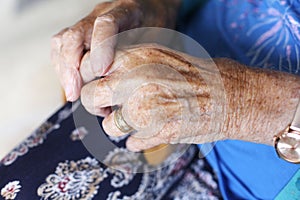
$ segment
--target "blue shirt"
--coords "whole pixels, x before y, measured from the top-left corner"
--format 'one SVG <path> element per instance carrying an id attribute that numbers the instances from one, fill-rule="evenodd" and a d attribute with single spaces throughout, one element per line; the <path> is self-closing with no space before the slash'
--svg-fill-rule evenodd
<path id="1" fill-rule="evenodd" d="M 189 13 L 189 19 L 186 21 L 179 21 L 178 29 L 199 42 L 208 52 L 213 57 L 229 57 L 247 65 L 284 71 L 299 75 L 300 63 L 300 3 L 296 1 L 262 1 L 254 0 L 248 1 L 226 0 L 210 0 L 203 6 L 195 11 Z M 300 167 L 300 165 L 292 164 L 284 161 L 278 158 L 273 147 L 261 144 L 239 141 L 228 140 L 226 141 L 219 141 L 212 150 L 206 157 L 218 176 L 221 191 L 225 199 L 274 199 L 289 181 Z"/>

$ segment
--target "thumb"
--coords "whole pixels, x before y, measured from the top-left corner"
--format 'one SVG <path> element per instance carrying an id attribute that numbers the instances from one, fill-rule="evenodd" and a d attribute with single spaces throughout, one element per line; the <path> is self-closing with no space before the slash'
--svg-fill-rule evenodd
<path id="1" fill-rule="evenodd" d="M 115 47 L 117 42 L 117 37 L 115 35 L 122 31 L 137 27 L 140 25 L 140 21 L 141 15 L 136 6 L 132 6 L 129 4 L 127 5 L 123 5 L 123 7 L 117 7 L 112 10 L 106 14 L 100 16 L 96 19 L 94 24 L 91 42 L 91 65 L 94 72 L 96 76 L 102 76 L 108 71 L 109 67 L 112 62 L 114 58 Z"/>
<path id="2" fill-rule="evenodd" d="M 114 19 L 111 15 L 104 15 L 102 16 L 97 18 L 95 21 L 92 37 L 91 46 L 90 62 L 93 72 L 95 76 L 101 76 L 105 74 L 113 60 L 114 56 L 115 47 L 117 38 L 112 36 L 116 35 L 119 31 L 118 26 Z"/>

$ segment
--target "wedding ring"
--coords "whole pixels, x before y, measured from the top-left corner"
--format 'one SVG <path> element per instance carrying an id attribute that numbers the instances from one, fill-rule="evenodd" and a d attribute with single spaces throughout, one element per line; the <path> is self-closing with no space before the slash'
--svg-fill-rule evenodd
<path id="1" fill-rule="evenodd" d="M 119 107 L 115 110 L 114 117 L 114 122 L 116 126 L 121 132 L 126 133 L 130 132 L 134 129 L 132 127 L 128 125 L 126 121 L 125 121 L 123 116 L 122 113 L 122 109 L 123 108 Z"/>

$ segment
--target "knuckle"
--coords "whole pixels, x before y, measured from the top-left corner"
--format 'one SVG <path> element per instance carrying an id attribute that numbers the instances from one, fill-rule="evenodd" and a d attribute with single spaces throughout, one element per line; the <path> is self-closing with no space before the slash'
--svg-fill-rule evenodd
<path id="1" fill-rule="evenodd" d="M 81 44 L 84 39 L 83 29 L 82 31 L 80 27 L 68 27 L 70 28 L 66 28 L 61 31 L 53 36 L 52 35 L 51 42 L 51 48 L 57 51 L 61 51 L 63 48 L 63 46 L 69 46 L 72 44 L 73 47 L 75 43 L 76 44 L 79 43 Z"/>
<path id="2" fill-rule="evenodd" d="M 98 17 L 97 16 L 96 23 L 105 23 L 112 24 L 116 24 L 117 20 L 115 16 L 113 14 L 109 13 L 108 14 L 102 15 Z"/>
<path id="3" fill-rule="evenodd" d="M 62 37 L 64 33 L 69 29 L 67 28 L 62 29 L 60 32 L 59 32 L 52 36 L 52 42 L 62 43 L 62 39 L 64 39 Z"/>
<path id="4" fill-rule="evenodd" d="M 62 38 L 61 34 L 57 34 L 53 36 L 52 35 L 51 42 L 51 48 L 54 49 L 60 49 L 62 45 Z"/>
<path id="5" fill-rule="evenodd" d="M 63 35 L 62 33 L 62 38 L 63 42 L 69 43 L 68 42 L 74 43 L 78 43 L 78 42 L 82 43 L 83 38 L 84 40 L 83 31 L 82 32 L 81 28 L 73 27 L 68 27 L 66 31 L 64 31 Z"/>

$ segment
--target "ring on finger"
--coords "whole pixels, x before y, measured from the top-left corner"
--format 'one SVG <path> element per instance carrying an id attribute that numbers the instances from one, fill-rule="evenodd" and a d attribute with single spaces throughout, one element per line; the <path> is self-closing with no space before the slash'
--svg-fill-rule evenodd
<path id="1" fill-rule="evenodd" d="M 128 124 L 125 120 L 122 113 L 122 107 L 118 107 L 115 111 L 114 116 L 114 122 L 116 126 L 121 132 L 126 133 L 133 131 L 134 129 L 129 125 Z"/>

